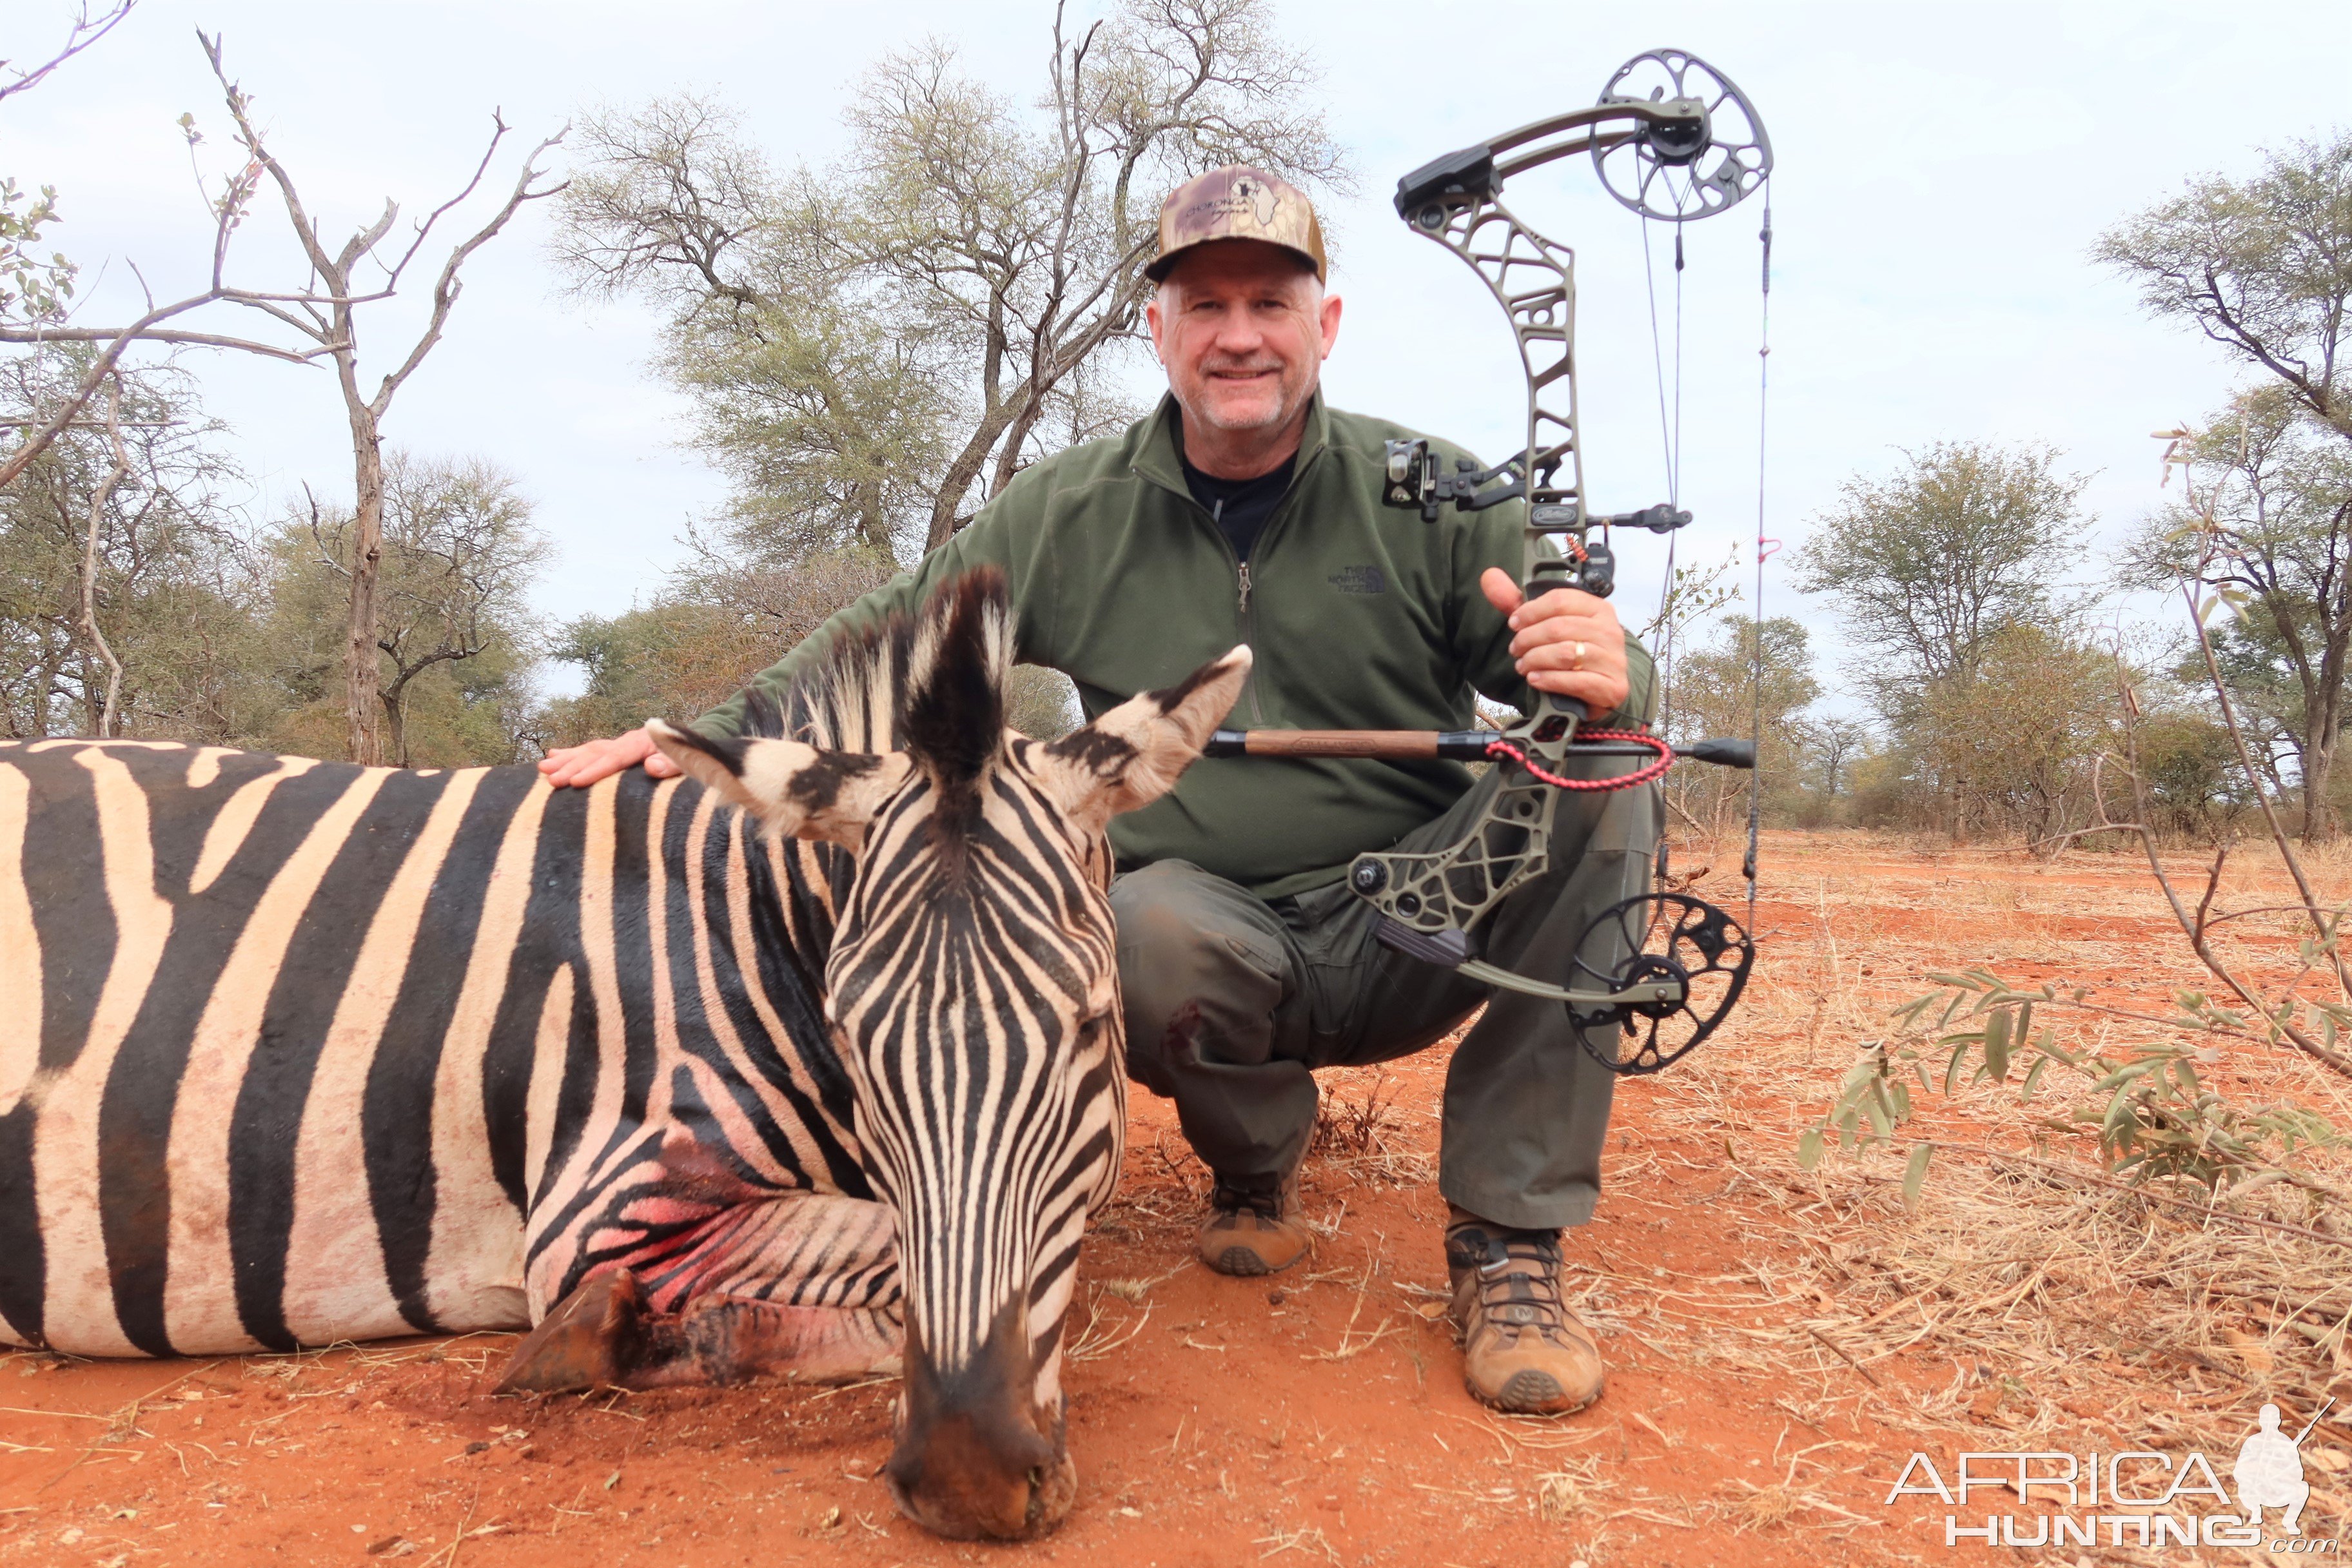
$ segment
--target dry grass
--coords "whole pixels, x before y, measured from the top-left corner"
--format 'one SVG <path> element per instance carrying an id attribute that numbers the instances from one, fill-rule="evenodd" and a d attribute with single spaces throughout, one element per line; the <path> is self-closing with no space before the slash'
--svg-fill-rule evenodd
<path id="1" fill-rule="evenodd" d="M 2316 1431 L 2314 1509 L 2343 1510 L 2352 1440 L 2352 1247 L 2201 1215 L 2201 1190 L 2168 1205 L 2105 1178 L 2091 1138 L 2055 1135 L 2032 1121 L 2064 1100 L 2049 1089 L 2031 1107 L 1997 1086 L 1928 1103 L 1918 1130 L 1938 1144 L 1922 1200 L 1907 1210 L 1899 1194 L 1906 1140 L 1857 1157 L 1836 1152 L 1809 1173 L 1792 1157 L 1798 1130 L 1825 1104 L 1857 1047 L 1889 1032 L 1888 1007 L 1927 989 L 1925 973 L 1974 963 L 2096 985 L 2103 999 L 2159 1007 L 2201 975 L 2138 868 L 2120 857 L 2071 857 L 2048 868 L 1979 852 L 1920 855 L 1895 844 L 1822 843 L 1789 836 L 1769 851 L 1762 973 L 1738 1023 L 1662 1084 L 1658 1118 L 1721 1147 L 1726 1196 L 1754 1199 L 1759 1242 L 1739 1279 L 1654 1286 L 1622 1270 L 1594 1283 L 1586 1310 L 1632 1331 L 1715 1324 L 1715 1359 L 1830 1391 L 1797 1418 L 1823 1431 L 1833 1411 L 1867 1405 L 1891 1425 L 2012 1447 L 2060 1447 L 2084 1429 L 2150 1446 L 2234 1449 L 2256 1401 L 2274 1400 L 2298 1426 L 2333 1396 L 2339 1404 Z M 2248 1101 L 2292 1100 L 2341 1120 L 2352 1100 L 2330 1076 L 2287 1052 L 2240 1042 L 2205 1074 Z M 2332 1225 L 2312 1194 L 2281 1184 L 2229 1202 L 2233 1212 L 2307 1228 Z M 1759 1529 L 1802 1510 L 1795 1479 L 1748 1489 L 1731 1505 Z M 2292 950 L 2250 918 L 2234 936 L 2249 966 L 2292 964 Z M 2340 1146 L 2299 1155 L 2298 1171 L 2340 1188 L 2352 1175 L 2352 1155 Z M 2274 858 L 2250 853 L 2231 879 L 2245 903 L 2282 875 Z M 2321 856 L 2314 879 L 2333 894 L 2352 889 L 2352 847 Z M 2123 1045 L 2132 1024 L 2093 1023 Z M 1706 1164 L 1650 1176 L 1700 1178 Z M 1880 862 L 1858 876 L 1857 847 Z"/>
<path id="2" fill-rule="evenodd" d="M 1335 1068 L 1318 1079 L 1321 1093 L 1308 1151 L 1308 1159 L 1358 1179 L 1395 1186 L 1425 1184 L 1434 1177 L 1434 1161 L 1425 1146 L 1431 1140 L 1412 1126 L 1397 1103 L 1398 1084 L 1384 1068 Z"/>
<path id="3" fill-rule="evenodd" d="M 1605 1489 L 1601 1480 L 1601 1467 L 1597 1458 L 1568 1462 L 1562 1468 L 1545 1472 L 1537 1477 L 1538 1513 L 1547 1521 L 1563 1523 L 1594 1507 L 1599 1495 Z"/>

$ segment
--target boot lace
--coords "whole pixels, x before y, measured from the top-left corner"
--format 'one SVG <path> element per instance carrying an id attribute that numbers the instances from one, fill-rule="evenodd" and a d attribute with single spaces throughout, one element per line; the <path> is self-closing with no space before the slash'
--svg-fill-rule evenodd
<path id="1" fill-rule="evenodd" d="M 1268 1221 L 1280 1218 L 1282 1179 L 1273 1176 L 1231 1177 L 1220 1175 L 1216 1179 L 1212 1197 L 1212 1206 L 1221 1214 L 1237 1215 L 1245 1209 Z"/>
<path id="2" fill-rule="evenodd" d="M 1475 1271 L 1481 1315 L 1490 1323 L 1549 1336 L 1564 1331 L 1567 1316 L 1559 1281 L 1561 1257 L 1557 1233 L 1545 1231 L 1490 1231 L 1466 1226 L 1448 1237 L 1449 1261 Z"/>

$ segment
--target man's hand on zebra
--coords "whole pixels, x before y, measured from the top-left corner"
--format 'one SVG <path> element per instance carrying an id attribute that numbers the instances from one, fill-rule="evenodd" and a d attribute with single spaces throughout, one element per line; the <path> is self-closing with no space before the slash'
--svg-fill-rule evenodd
<path id="1" fill-rule="evenodd" d="M 635 765 L 642 764 L 649 776 L 662 780 L 680 776 L 677 765 L 657 751 L 649 733 L 642 726 L 618 736 L 551 750 L 537 765 L 553 787 L 586 787 Z"/>

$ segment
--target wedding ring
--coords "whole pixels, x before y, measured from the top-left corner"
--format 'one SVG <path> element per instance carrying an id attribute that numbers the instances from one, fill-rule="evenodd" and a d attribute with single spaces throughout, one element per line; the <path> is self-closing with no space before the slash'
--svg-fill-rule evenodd
<path id="1" fill-rule="evenodd" d="M 1580 640 L 1573 643 L 1570 667 L 1571 672 L 1580 671 L 1583 668 L 1586 653 L 1586 644 Z"/>

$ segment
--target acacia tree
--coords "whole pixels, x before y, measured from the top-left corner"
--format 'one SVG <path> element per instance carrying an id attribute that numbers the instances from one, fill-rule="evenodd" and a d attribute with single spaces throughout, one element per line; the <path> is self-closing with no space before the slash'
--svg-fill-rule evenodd
<path id="1" fill-rule="evenodd" d="M 1916 713 L 1902 732 L 1916 788 L 1934 804 L 1937 824 L 1959 838 L 1976 831 L 2012 831 L 2042 853 L 2054 853 L 2069 832 L 2095 811 L 2094 757 L 2115 745 L 2116 732 L 2115 657 L 2075 639 L 2066 627 L 2012 621 L 1990 635 L 1969 668 L 1932 680 L 1919 695 Z"/>
<path id="2" fill-rule="evenodd" d="M 76 423 L 0 495 L 0 704 L 10 737 L 68 733 L 247 742 L 266 735 L 276 710 L 261 647 L 257 609 L 264 596 L 231 495 L 244 483 L 212 441 L 221 426 L 205 417 L 187 376 L 170 367 L 123 366 L 108 380 L 108 418 Z M 0 363 L 0 410 L 40 407 L 80 382 L 97 347 L 57 344 Z"/>
<path id="3" fill-rule="evenodd" d="M 1765 810 L 1776 820 L 1785 819 L 1796 803 L 1802 751 L 1807 736 L 1801 717 L 1822 694 L 1814 672 L 1810 635 L 1802 624 L 1790 617 L 1769 616 L 1759 625 L 1750 616 L 1735 613 L 1718 619 L 1712 640 L 1683 656 L 1678 672 L 1676 700 L 1666 724 L 1667 738 L 1680 744 L 1715 736 L 1746 736 L 1760 716 L 1761 748 L 1754 769 L 1680 769 L 1667 777 L 1667 801 L 1693 829 L 1711 841 L 1719 838 L 1727 823 L 1745 817 L 1749 788 L 1763 787 Z"/>
<path id="4" fill-rule="evenodd" d="M 2347 710 L 2347 680 L 2352 674 L 2352 450 L 2307 403 L 2283 386 L 2272 385 L 2247 394 L 2206 429 L 2181 434 L 2169 458 L 2189 474 L 2183 504 L 2154 521 L 2134 551 L 2133 564 L 2141 581 L 2168 584 L 2189 577 L 2221 590 L 2238 618 L 2210 637 L 2217 669 L 2249 718 L 2294 759 L 2300 779 L 2305 839 L 2324 838 L 2336 830 L 2330 794 Z M 2267 747 L 2259 759 L 2278 781 L 2277 763 Z"/>
<path id="5" fill-rule="evenodd" d="M 1900 722 L 1928 684 L 1973 672 L 1991 637 L 2010 625 L 2044 623 L 2056 613 L 2051 584 L 2078 553 L 2086 521 L 2075 509 L 2086 478 L 2058 473 L 2056 453 L 2049 447 L 1965 441 L 1938 443 L 1904 456 L 1904 466 L 1887 479 L 1853 478 L 1794 561 L 1800 587 L 1830 597 L 1848 624 L 1851 637 L 1870 658 L 1874 692 L 1882 713 Z"/>
<path id="6" fill-rule="evenodd" d="M 0 486 L 6 485 L 77 417 L 133 343 L 230 348 L 302 363 L 321 361 L 333 365 L 352 446 L 354 492 L 344 665 L 346 751 L 354 762 L 383 761 L 376 689 L 376 587 L 382 552 L 383 426 L 395 395 L 440 341 L 462 289 L 461 269 L 472 254 L 499 233 L 523 204 L 554 195 L 562 186 L 537 186 L 539 159 L 565 134 L 561 130 L 533 149 L 503 202 L 473 233 L 451 247 L 434 279 L 426 324 L 372 389 L 363 386 L 360 370 L 362 310 L 393 299 L 440 220 L 478 190 L 509 128 L 494 113 L 492 136 L 465 187 L 417 221 L 394 253 L 383 250 L 399 219 L 399 205 L 388 200 L 381 215 L 331 251 L 293 177 L 251 119 L 251 99 L 226 71 L 221 38 L 196 35 L 222 91 L 244 161 L 214 203 L 215 236 L 209 286 L 186 299 L 149 308 L 123 327 L 87 327 L 58 321 L 59 285 L 70 286 L 70 268 L 46 275 L 39 298 L 23 289 L 26 321 L 0 320 L 0 342 L 85 342 L 104 346 L 81 383 L 48 408 L 26 439 L 0 460 Z M 233 285 L 226 278 L 228 247 L 266 177 L 275 189 L 305 261 L 308 277 L 296 289 L 263 289 Z M 296 345 L 193 330 L 175 319 L 211 306 L 232 306 L 259 313 L 271 330 L 294 333 Z M 181 121 L 192 148 L 204 140 L 190 116 Z"/>
<path id="7" fill-rule="evenodd" d="M 2189 321 L 2337 436 L 2352 442 L 2352 395 L 2347 395 L 2346 350 L 2352 338 L 2352 132 L 2304 142 L 2267 154 L 2261 171 L 2243 182 L 2210 174 L 2192 180 L 2184 193 L 2109 230 L 2095 248 L 2094 257 L 2138 284 L 2144 306 L 2156 316 Z"/>
<path id="8" fill-rule="evenodd" d="M 1801 721 L 1797 729 L 1804 747 L 1819 772 L 1822 816 L 1826 820 L 1839 810 L 1839 802 L 1851 793 L 1852 760 L 1863 754 L 1872 739 L 1870 731 L 1859 719 L 1834 714 Z"/>
<path id="9" fill-rule="evenodd" d="M 1189 174 L 1227 162 L 1250 162 L 1309 186 L 1344 180 L 1342 156 L 1303 97 L 1314 73 L 1274 38 L 1267 0 L 1128 0 L 1116 16 L 1071 37 L 1056 6 L 1040 119 L 961 72 L 951 51 L 938 43 L 884 58 L 857 87 L 846 116 L 854 143 L 836 166 L 777 176 L 718 105 L 684 97 L 587 121 L 587 158 L 564 201 L 556 255 L 583 289 L 642 294 L 673 308 L 684 343 L 669 372 L 702 401 L 701 443 L 730 463 L 752 494 L 823 493 L 824 527 L 789 548 L 943 542 L 968 516 L 974 485 L 992 495 L 1048 442 L 1087 438 L 1129 416 L 1089 374 L 1102 352 L 1137 332 L 1161 195 Z M 833 342 L 852 352 L 810 355 L 793 346 Z M 791 419 L 762 429 L 759 413 L 787 409 Z"/>
<path id="10" fill-rule="evenodd" d="M 2352 671 L 2352 394 L 2345 352 L 2352 335 L 2352 132 L 2268 153 L 2260 170 L 2242 182 L 2210 174 L 2105 234 L 2094 255 L 2137 284 L 2151 314 L 2189 322 L 2261 379 L 2202 432 L 2183 434 L 2170 456 L 2188 468 L 2193 501 L 2153 528 L 2137 553 L 2144 576 L 2169 578 L 2186 571 L 2223 590 L 2240 611 L 2239 624 L 2213 640 L 2217 668 L 2254 714 L 2269 719 L 2300 770 L 2305 839 L 2332 836 L 2336 827 L 2328 798 Z"/>
<path id="11" fill-rule="evenodd" d="M 386 458 L 376 647 L 382 668 L 373 693 L 390 731 L 386 760 L 401 767 L 412 766 L 410 706 L 424 679 L 438 669 L 466 691 L 464 664 L 478 660 L 501 667 L 479 689 L 498 687 L 510 668 L 530 657 L 530 615 L 524 599 L 529 584 L 550 552 L 547 541 L 531 523 L 532 508 L 513 477 L 484 459 L 426 460 L 394 453 Z M 311 549 L 281 592 L 301 598 L 303 576 L 348 584 L 355 517 L 346 511 L 325 511 L 312 500 L 304 524 Z"/>

